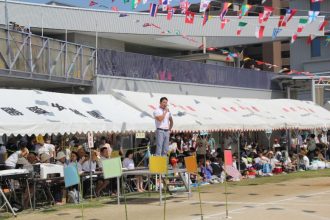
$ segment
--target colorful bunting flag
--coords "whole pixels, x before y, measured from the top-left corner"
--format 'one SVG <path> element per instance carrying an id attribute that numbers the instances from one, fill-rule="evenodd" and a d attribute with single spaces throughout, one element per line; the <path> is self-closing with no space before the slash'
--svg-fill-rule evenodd
<path id="1" fill-rule="evenodd" d="M 286 26 L 285 17 L 284 15 L 280 15 L 278 25 L 278 27 L 285 27 Z"/>
<path id="2" fill-rule="evenodd" d="M 239 12 L 239 19 L 240 19 L 244 16 L 245 16 L 252 6 L 248 4 L 243 4 L 240 11 Z"/>
<path id="3" fill-rule="evenodd" d="M 291 40 L 291 44 L 295 42 L 298 36 L 296 33 L 293 35 L 292 34 Z"/>
<path id="4" fill-rule="evenodd" d="M 158 5 L 154 3 L 151 3 L 150 6 L 150 16 L 152 17 L 156 17 L 157 13 Z"/>
<path id="5" fill-rule="evenodd" d="M 304 18 L 300 18 L 299 21 L 299 25 L 297 31 L 299 33 L 301 33 L 303 30 L 306 24 L 308 23 L 308 19 Z"/>
<path id="6" fill-rule="evenodd" d="M 230 20 L 228 19 L 223 19 L 225 20 L 221 20 L 221 29 L 223 30 L 225 26 Z"/>
<path id="7" fill-rule="evenodd" d="M 169 7 L 169 0 L 162 0 L 162 11 L 167 11 Z"/>
<path id="8" fill-rule="evenodd" d="M 329 22 L 326 20 L 324 20 L 320 26 L 319 29 L 319 31 L 324 31 L 325 26 L 327 26 Z"/>
<path id="9" fill-rule="evenodd" d="M 240 36 L 242 31 L 242 28 L 246 26 L 247 24 L 247 22 L 239 22 L 238 26 L 239 26 L 238 30 L 237 31 L 237 35 Z"/>
<path id="10" fill-rule="evenodd" d="M 194 20 L 195 13 L 191 12 L 192 11 L 187 11 L 186 14 L 185 19 L 185 23 L 188 24 L 193 24 Z"/>
<path id="11" fill-rule="evenodd" d="M 281 15 L 280 18 L 278 25 L 278 27 L 286 27 L 287 24 L 297 12 L 297 9 L 286 9 L 286 13 L 285 15 Z"/>
<path id="12" fill-rule="evenodd" d="M 119 7 L 113 6 L 112 5 L 111 10 L 114 11 L 118 12 L 119 11 L 118 8 Z"/>
<path id="13" fill-rule="evenodd" d="M 326 40 L 325 38 L 326 43 L 325 46 L 327 47 L 330 42 L 330 36 L 326 36 Z"/>
<path id="14" fill-rule="evenodd" d="M 205 12 L 207 8 L 208 8 L 211 1 L 212 0 L 201 0 L 200 5 L 199 13 L 200 12 Z"/>
<path id="15" fill-rule="evenodd" d="M 311 23 L 316 20 L 320 12 L 318 11 L 309 11 L 308 14 L 309 15 L 308 18 L 308 23 Z"/>
<path id="16" fill-rule="evenodd" d="M 169 7 L 167 15 L 167 20 L 171 20 L 174 14 L 176 9 L 169 6 Z"/>
<path id="17" fill-rule="evenodd" d="M 284 29 L 278 28 L 280 27 L 276 27 L 273 29 L 272 38 L 273 40 L 277 38 L 278 34 Z"/>
<path id="18" fill-rule="evenodd" d="M 307 44 L 311 44 L 312 42 L 316 37 L 315 35 L 311 34 L 310 34 L 307 39 Z"/>
<path id="19" fill-rule="evenodd" d="M 191 4 L 190 4 L 188 0 L 180 0 L 180 4 L 181 14 L 186 14 L 186 13 L 188 10 Z"/>
<path id="20" fill-rule="evenodd" d="M 262 24 L 263 22 L 267 22 L 273 11 L 274 10 L 273 7 L 265 6 L 264 7 L 264 11 L 263 13 L 259 13 L 259 23 Z"/>
<path id="21" fill-rule="evenodd" d="M 208 20 L 209 18 L 209 11 L 205 11 L 203 16 L 203 20 L 202 25 L 204 26 Z"/>
<path id="22" fill-rule="evenodd" d="M 311 3 L 322 2 L 324 1 L 322 0 L 311 0 Z"/>
<path id="23" fill-rule="evenodd" d="M 136 0 L 131 0 L 131 9 L 133 10 L 137 7 L 138 3 L 138 1 Z"/>
<path id="24" fill-rule="evenodd" d="M 99 4 L 93 0 L 90 0 L 89 5 L 91 7 L 96 6 L 94 5 Z"/>
<path id="25" fill-rule="evenodd" d="M 256 38 L 261 39 L 263 38 L 264 34 L 265 26 L 258 26 L 257 25 L 255 34 Z"/>
<path id="26" fill-rule="evenodd" d="M 226 2 L 225 2 L 223 6 L 223 8 L 220 14 L 220 19 L 221 21 L 226 20 L 224 18 L 228 11 L 228 10 L 232 3 Z"/>

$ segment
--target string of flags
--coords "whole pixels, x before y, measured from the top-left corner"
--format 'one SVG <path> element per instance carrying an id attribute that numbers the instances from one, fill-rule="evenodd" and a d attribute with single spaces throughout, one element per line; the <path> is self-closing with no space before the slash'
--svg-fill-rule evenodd
<path id="1" fill-rule="evenodd" d="M 276 8 L 268 6 L 254 5 L 225 2 L 221 3 L 222 7 L 219 15 L 220 19 L 220 29 L 223 30 L 230 21 L 226 16 L 227 13 L 232 5 L 241 6 L 238 12 L 238 19 L 241 19 L 249 13 L 253 7 L 263 8 L 262 12 L 258 13 L 259 23 L 256 27 L 255 35 L 257 39 L 262 39 L 264 36 L 264 32 L 267 26 L 266 23 Z M 151 17 L 156 17 L 160 5 L 163 12 L 167 12 L 167 20 L 171 20 L 178 10 L 170 5 L 171 0 L 159 0 L 158 4 L 154 3 L 150 4 L 149 12 Z M 272 37 L 273 40 L 277 38 L 287 25 L 292 18 L 299 10 L 298 9 L 286 9 L 285 14 L 280 16 L 278 26 L 273 28 Z M 297 30 L 291 35 L 291 43 L 294 43 L 299 36 L 303 31 L 306 25 L 316 21 L 321 11 L 308 11 L 308 18 L 300 18 Z M 180 14 L 185 14 L 185 18 L 184 22 L 187 24 L 194 24 L 196 14 L 188 9 L 192 4 L 187 0 L 180 0 L 179 8 Z M 211 7 L 211 0 L 201 0 L 200 3 L 199 11 L 203 13 L 202 26 L 205 26 L 210 17 L 209 10 Z M 146 4 L 148 0 L 123 0 L 124 3 L 131 1 L 131 7 L 133 11 L 140 3 Z M 238 28 L 235 35 L 240 36 L 244 29 L 249 24 L 244 21 L 238 21 Z M 329 22 L 325 20 L 320 26 L 319 31 L 323 31 Z M 89 5 L 92 7 L 98 4 L 97 0 L 90 0 Z M 316 35 L 310 34 L 307 43 L 314 39 Z M 113 11 L 118 11 L 118 7 L 114 6 L 110 9 Z M 320 2 L 324 2 L 321 0 L 311 0 L 311 3 Z M 123 13 L 121 17 L 125 15 Z M 267 1 L 264 0 L 263 3 Z"/>

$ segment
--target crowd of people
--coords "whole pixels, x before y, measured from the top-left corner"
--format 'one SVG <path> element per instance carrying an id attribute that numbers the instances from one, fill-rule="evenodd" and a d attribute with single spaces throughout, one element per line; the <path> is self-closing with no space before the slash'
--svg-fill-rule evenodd
<path id="1" fill-rule="evenodd" d="M 184 157 L 192 155 L 196 155 L 198 167 L 198 176 L 192 174 L 191 178 L 192 182 L 219 183 L 226 181 L 238 181 L 244 178 L 254 178 L 257 176 L 269 176 L 280 173 L 286 173 L 312 169 L 329 168 L 328 161 L 330 157 L 330 150 L 326 135 L 324 132 L 318 135 L 311 134 L 307 136 L 301 136 L 295 140 L 288 150 L 285 144 L 281 143 L 279 137 L 273 140 L 274 143 L 272 147 L 262 146 L 255 142 L 248 144 L 240 143 L 240 154 L 233 146 L 233 139 L 227 134 L 222 136 L 222 139 L 216 141 L 212 135 L 206 132 L 198 133 L 184 133 L 172 134 L 169 139 L 169 143 L 165 150 L 169 159 L 169 164 L 173 169 L 185 167 L 184 162 Z M 57 143 L 53 145 L 51 136 L 32 136 L 28 137 L 26 136 L 14 141 L 8 140 L 6 144 L 0 147 L 0 154 L 7 152 L 9 156 L 6 158 L 0 157 L 0 159 L 4 159 L 4 169 L 14 169 L 20 167 L 26 167 L 38 163 L 55 163 L 64 167 L 69 166 L 75 166 L 82 177 L 85 173 L 102 171 L 102 161 L 112 157 L 114 152 L 109 142 L 107 137 L 101 137 L 96 140 L 93 149 L 88 148 L 84 142 L 73 136 L 72 138 L 61 144 Z M 138 151 L 120 149 L 117 156 L 121 156 L 122 160 L 123 168 L 130 169 L 134 169 L 141 164 L 141 161 L 148 159 L 147 149 L 146 145 L 153 145 L 149 140 L 141 142 L 144 149 L 140 155 Z M 105 194 L 116 195 L 116 181 L 111 179 L 106 180 L 101 177 L 97 177 L 95 181 L 95 196 L 100 196 Z M 230 150 L 233 152 L 232 157 L 232 166 L 242 174 L 239 178 L 224 174 L 224 150 Z M 64 184 L 57 184 L 52 189 L 53 196 L 57 204 L 63 204 L 65 192 Z M 144 192 L 145 186 L 145 182 L 142 176 L 132 176 L 135 180 L 135 187 L 138 192 Z M 83 182 L 83 190 L 82 195 L 88 195 L 90 187 L 88 180 Z M 24 206 L 28 208 L 29 202 L 28 195 L 24 195 Z M 78 191 L 78 185 L 65 190 L 72 191 Z M 150 148 L 152 154 L 156 152 L 155 146 Z M 141 165 L 148 166 L 148 161 Z M 29 192 L 33 192 L 31 186 Z"/>

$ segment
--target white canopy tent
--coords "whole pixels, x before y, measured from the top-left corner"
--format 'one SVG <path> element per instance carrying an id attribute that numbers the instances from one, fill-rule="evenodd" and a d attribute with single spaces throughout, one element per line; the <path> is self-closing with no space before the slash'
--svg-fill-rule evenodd
<path id="1" fill-rule="evenodd" d="M 258 99 L 219 98 L 213 97 L 165 94 L 135 92 L 114 90 L 112 94 L 129 105 L 135 108 L 152 114 L 154 108 L 158 105 L 160 97 L 167 96 L 169 100 L 169 105 L 172 113 L 175 116 L 181 113 L 181 115 L 191 115 L 196 120 L 203 123 L 199 125 L 191 125 L 188 117 L 175 118 L 175 129 L 184 130 L 245 130 L 254 131 L 272 129 L 270 130 L 287 129 L 309 129 L 326 128 L 330 127 L 330 112 L 312 102 L 287 99 L 264 100 Z M 292 111 L 284 111 L 284 109 L 289 109 Z"/>
<path id="2" fill-rule="evenodd" d="M 146 131 L 150 131 L 154 130 L 154 120 L 149 116 L 145 115 L 131 107 L 109 95 L 76 95 L 55 93 L 32 90 L 11 90 L 1 89 L 0 93 L 3 98 L 0 107 L 0 134 L 12 134 L 16 135 L 21 134 L 30 134 L 75 133 L 85 133 L 89 131 L 98 132 L 108 131 L 113 132 Z"/>
<path id="3" fill-rule="evenodd" d="M 307 129 L 330 128 L 330 112 L 311 102 L 292 100 L 270 100 L 222 98 L 182 95 L 147 93 L 113 90 L 111 95 L 81 95 L 63 94 L 32 90 L 14 90 L 0 89 L 1 94 L 3 98 L 0 104 L 0 134 L 28 135 L 35 134 L 79 133 L 94 132 L 149 132 L 155 130 L 153 111 L 157 107 L 162 96 L 167 96 L 171 112 L 174 119 L 174 131 L 231 131 L 279 129 Z"/>

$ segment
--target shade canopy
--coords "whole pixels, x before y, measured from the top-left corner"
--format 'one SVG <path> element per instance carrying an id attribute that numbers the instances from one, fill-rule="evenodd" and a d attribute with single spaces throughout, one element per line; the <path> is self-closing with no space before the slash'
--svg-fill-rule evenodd
<path id="1" fill-rule="evenodd" d="M 156 130 L 153 115 L 154 110 L 158 107 L 160 98 L 166 96 L 169 101 L 169 106 L 174 122 L 173 130 L 177 132 L 186 131 L 226 131 L 243 130 L 296 129 L 305 129 L 326 128 L 330 127 L 330 112 L 312 102 L 283 99 L 270 100 L 250 99 L 224 98 L 182 95 L 148 93 L 114 90 L 108 95 L 77 95 L 56 93 L 33 90 L 18 90 L 0 89 L 1 94 L 3 98 L 0 104 L 0 134 L 11 134 L 18 135 L 70 133 L 103 132 L 148 132 Z"/>

